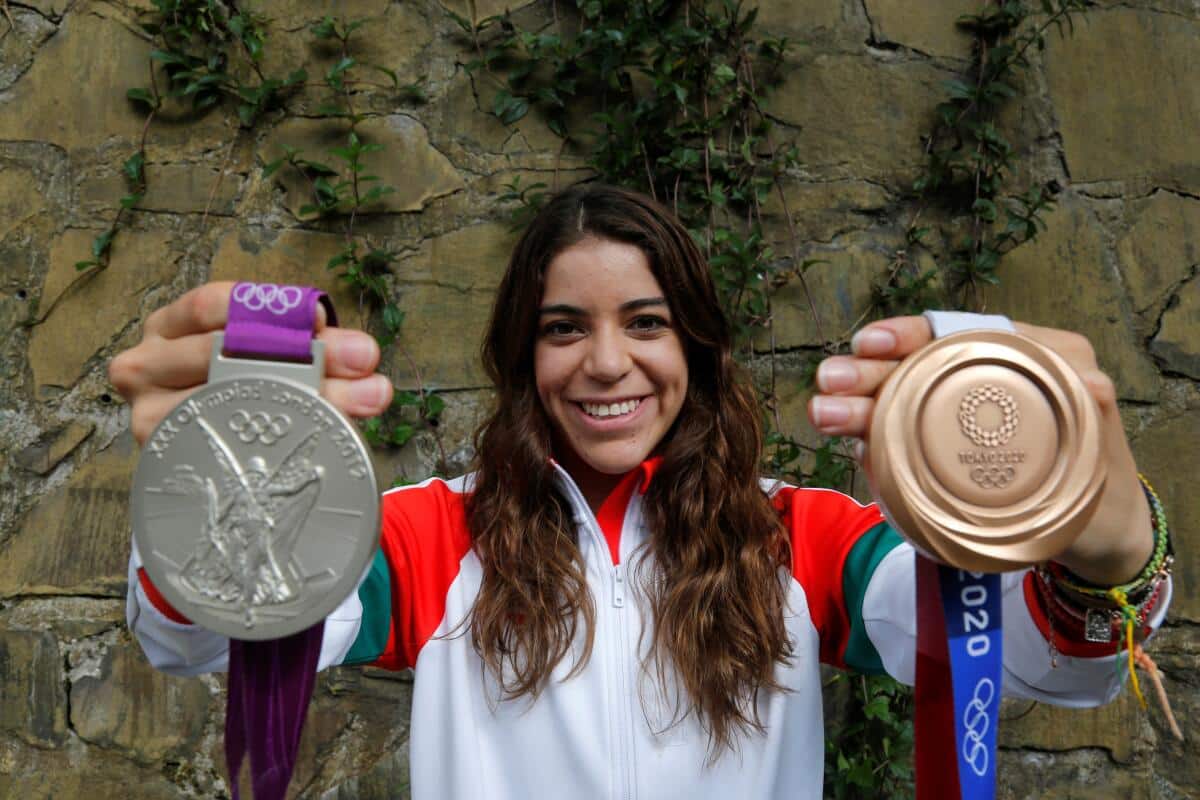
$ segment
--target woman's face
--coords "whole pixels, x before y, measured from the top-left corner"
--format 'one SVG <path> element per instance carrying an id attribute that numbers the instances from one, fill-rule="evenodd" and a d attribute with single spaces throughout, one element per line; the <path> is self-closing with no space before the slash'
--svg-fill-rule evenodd
<path id="1" fill-rule="evenodd" d="M 560 253 L 547 268 L 534 354 L 535 377 L 539 396 L 555 430 L 555 454 L 582 486 L 607 484 L 606 476 L 619 476 L 637 467 L 659 444 L 679 414 L 686 395 L 688 374 L 684 348 L 662 289 L 652 273 L 645 254 L 633 245 L 590 237 Z"/>

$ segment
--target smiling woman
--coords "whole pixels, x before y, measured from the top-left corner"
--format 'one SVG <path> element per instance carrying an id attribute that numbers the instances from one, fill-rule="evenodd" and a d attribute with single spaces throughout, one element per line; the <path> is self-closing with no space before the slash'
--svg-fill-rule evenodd
<path id="1" fill-rule="evenodd" d="M 704 258 L 679 220 L 646 196 L 590 183 L 566 190 L 548 201 L 518 242 L 498 291 L 481 356 L 496 390 L 494 409 L 476 434 L 477 470 L 470 475 L 391 490 L 383 496 L 381 547 L 357 591 L 326 619 L 320 662 L 414 669 L 411 754 L 412 793 L 416 798 L 641 797 L 817 800 L 822 794 L 823 727 L 819 663 L 881 673 L 912 683 L 917 659 L 914 554 L 878 509 L 836 492 L 759 480 L 763 418 L 752 387 L 731 356 L 731 337 Z M 1100 408 L 1109 473 L 1093 524 L 1059 558 L 1046 583 L 1029 571 L 1002 575 L 1004 693 L 1066 705 L 1094 705 L 1114 697 L 1124 677 L 1113 665 L 1117 643 L 1087 640 L 1077 617 L 1105 606 L 1096 585 L 1126 582 L 1137 614 L 1125 634 L 1147 637 L 1161 622 L 1170 598 L 1164 523 L 1155 537 L 1110 388 L 1085 338 L 1064 332 L 1018 325 L 1019 330 L 1060 352 L 1087 383 Z M 134 430 L 144 437 L 170 405 L 203 380 L 208 332 L 223 327 L 230 285 L 198 288 L 150 318 L 142 344 L 113 361 L 113 380 L 133 402 Z M 875 322 L 856 335 L 853 354 L 824 361 L 810 417 L 823 432 L 864 437 L 875 391 L 902 360 L 931 341 L 931 328 L 920 316 Z M 130 565 L 129 624 L 155 666 L 180 674 L 224 669 L 229 641 L 181 617 L 148 580 L 135 548 Z M 324 327 L 329 356 L 323 393 L 348 414 L 375 414 L 388 397 L 370 385 L 379 353 L 367 335 Z M 364 345 L 371 356 L 365 364 L 350 355 Z"/>

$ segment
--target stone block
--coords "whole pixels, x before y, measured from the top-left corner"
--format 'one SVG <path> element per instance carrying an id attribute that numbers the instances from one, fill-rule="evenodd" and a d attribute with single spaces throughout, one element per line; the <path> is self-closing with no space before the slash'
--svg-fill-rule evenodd
<path id="1" fill-rule="evenodd" d="M 1004 257 L 998 269 L 999 285 L 986 288 L 988 312 L 1005 314 L 1014 319 L 1044 326 L 1073 330 L 1090 338 L 1100 366 L 1114 381 L 1121 399 L 1152 401 L 1159 395 L 1159 377 L 1157 369 L 1139 347 L 1134 318 L 1116 270 L 1107 265 L 1109 249 L 1100 224 L 1079 199 L 1065 194 L 1046 218 L 1047 229 L 1034 240 L 1019 247 Z"/>
<path id="2" fill-rule="evenodd" d="M 933 109 L 944 97 L 943 81 L 955 76 L 925 61 L 843 54 L 821 54 L 789 65 L 784 83 L 772 95 L 769 102 L 770 115 L 799 129 L 791 136 L 802 154 L 806 170 L 823 178 L 871 179 L 906 188 L 910 186 L 924 160 L 922 137 L 927 134 L 933 122 Z"/>
<path id="3" fill-rule="evenodd" d="M 57 749 L 27 746 L 15 740 L 0 741 L 0 797 L 28 800 L 76 800 L 80 798 L 103 800 L 110 798 L 145 800 L 178 800 L 182 797 L 216 797 L 215 793 L 198 795 L 171 784 L 163 775 L 161 766 L 140 767 L 101 748 L 87 745 L 75 737 Z"/>
<path id="4" fill-rule="evenodd" d="M 8 12 L 7 16 L 0 14 L 0 28 L 3 32 L 0 36 L 0 92 L 8 88 L 28 69 L 40 46 L 53 35 L 56 29 L 52 23 L 38 14 L 20 7 L 12 8 L 5 6 Z"/>
<path id="5" fill-rule="evenodd" d="M 107 748 L 119 748 L 141 763 L 157 762 L 167 754 L 189 750 L 198 744 L 210 713 L 211 697 L 205 685 L 196 679 L 169 676 L 151 667 L 137 644 L 125 636 L 101 655 L 93 674 L 75 679 L 70 688 L 70 714 L 72 727 L 83 740 Z"/>
<path id="6" fill-rule="evenodd" d="M 153 44 L 126 29 L 122 23 L 93 12 L 66 15 L 56 34 L 41 47 L 32 65 L 0 100 L 0 140 L 37 141 L 51 142 L 71 152 L 96 149 L 116 139 L 133 147 L 142 134 L 144 115 L 126 97 L 127 88 L 149 85 L 148 63 Z M 227 142 L 237 124 L 215 112 L 196 117 L 188 110 L 173 110 L 158 117 L 152 138 L 151 161 L 158 150 L 173 152 L 172 158 L 178 158 L 178 149 L 199 153 Z"/>
<path id="7" fill-rule="evenodd" d="M 1073 37 L 1049 37 L 1046 52 L 1046 72 L 1049 95 L 1058 112 L 1067 168 L 1075 182 L 1150 178 L 1160 185 L 1196 191 L 1200 184 L 1200 166 L 1195 157 L 1194 139 L 1195 121 L 1200 118 L 1200 23 L 1175 15 L 1124 8 L 1090 11 L 1076 22 Z"/>
<path id="8" fill-rule="evenodd" d="M 807 248 L 801 254 L 803 258 L 822 260 L 805 271 L 805 283 L 795 278 L 772 295 L 775 347 L 781 349 L 819 345 L 823 336 L 826 342 L 846 339 L 852 332 L 852 328 L 871 303 L 872 284 L 884 276 L 896 245 L 879 241 L 879 237 L 855 233 L 843 237 L 835 245 Z M 755 339 L 755 349 L 764 353 L 771 343 L 764 333 Z M 804 284 L 811 295 L 812 307 L 804 290 Z M 815 306 L 817 318 L 812 315 Z"/>
<path id="9" fill-rule="evenodd" d="M 46 205 L 43 193 L 37 189 L 39 182 L 34 170 L 24 165 L 0 158 L 0 240 L 23 223 L 35 218 L 42 213 Z"/>
<path id="10" fill-rule="evenodd" d="M 490 222 L 464 228 L 424 240 L 417 254 L 398 262 L 395 269 L 398 278 L 404 281 L 430 282 L 438 286 L 464 291 L 477 290 L 493 292 L 498 286 L 518 237 L 506 223 Z"/>
<path id="11" fill-rule="evenodd" d="M 1146 690 L 1150 708 L 1146 715 L 1157 739 L 1152 760 L 1158 782 L 1164 786 L 1160 798 L 1187 797 L 1200 785 L 1200 760 L 1196 759 L 1195 743 L 1200 735 L 1200 696 L 1195 683 L 1196 666 L 1200 661 L 1200 628 L 1193 625 L 1176 625 L 1161 629 L 1146 649 L 1156 663 L 1177 722 L 1184 737 L 1183 741 L 1176 739 L 1156 701 L 1150 697 L 1151 690 Z"/>
<path id="12" fill-rule="evenodd" d="M 1122 271 L 1134 310 L 1154 321 L 1174 289 L 1180 285 L 1200 262 L 1200 243 L 1196 239 L 1195 232 L 1200 229 L 1200 201 L 1166 191 L 1157 191 L 1148 199 L 1132 203 L 1132 221 L 1129 231 L 1118 241 L 1117 250 Z"/>
<path id="13" fill-rule="evenodd" d="M 1161 325 L 1150 344 L 1150 351 L 1159 358 L 1167 369 L 1200 380 L 1200 281 L 1194 268 L 1192 278 L 1180 288 L 1168 303 L 1161 319 Z"/>
<path id="14" fill-rule="evenodd" d="M 758 13 L 752 33 L 757 37 L 786 36 L 793 42 L 832 37 L 859 42 L 865 40 L 868 34 L 867 24 L 856 7 L 859 3 L 840 0 L 762 0 L 758 4 Z"/>
<path id="15" fill-rule="evenodd" d="M 1195 476 L 1200 474 L 1200 399 L 1180 413 L 1162 418 L 1132 437 L 1131 444 L 1139 468 L 1153 484 L 1164 506 L 1176 545 L 1174 595 L 1170 615 L 1172 619 L 1200 622 L 1200 503 L 1196 503 Z"/>
<path id="16" fill-rule="evenodd" d="M 206 164 L 162 164 L 146 166 L 147 191 L 137 210 L 178 213 L 203 213 L 206 209 L 213 215 L 232 215 L 244 177 L 230 170 L 222 178 L 219 171 Z M 114 175 L 86 181 L 80 186 L 79 196 L 82 203 L 91 204 L 101 211 L 117 207 L 120 198 L 128 193 L 128 186 L 123 175 Z"/>
<path id="17" fill-rule="evenodd" d="M 887 207 L 891 199 L 890 193 L 880 185 L 868 181 L 850 180 L 810 183 L 788 180 L 782 182 L 784 199 L 780 199 L 778 192 L 772 190 L 763 206 L 764 221 L 777 253 L 789 253 L 791 248 L 791 234 L 783 211 L 785 204 L 799 241 L 831 243 L 838 236 L 870 226 L 873 222 L 873 216 L 882 213 Z"/>
<path id="18" fill-rule="evenodd" d="M 1142 730 L 1144 714 L 1131 690 L 1126 690 L 1112 703 L 1097 708 L 1081 709 L 1062 708 L 1036 702 L 1030 710 L 1030 701 L 1016 700 L 1006 703 L 999 729 L 999 746 L 1003 748 L 1030 748 L 1039 750 L 1062 751 L 1084 748 L 1104 748 L 1115 762 L 1126 765 L 1133 763 L 1140 747 L 1144 750 L 1149 746 L 1147 731 Z"/>
<path id="19" fill-rule="evenodd" d="M 132 437 L 122 436 L 76 471 L 63 486 L 50 492 L 29 513 L 17 531 L 0 550 L 0 597 L 37 594 L 81 594 L 124 597 L 131 530 L 128 510 L 130 486 L 137 459 L 137 451 Z"/>
<path id="20" fill-rule="evenodd" d="M 0 614 L 0 629 L 38 631 L 51 631 L 61 639 L 66 641 L 95 636 L 125 623 L 125 598 L 96 599 L 85 597 L 56 597 L 34 597 L 12 602 Z"/>
<path id="21" fill-rule="evenodd" d="M 318 286 L 331 295 L 342 327 L 365 328 L 368 319 L 360 312 L 359 293 L 326 268 L 327 262 L 343 248 L 345 241 L 342 236 L 291 229 L 278 232 L 245 229 L 226 234 L 218 244 L 210 270 L 210 279 L 216 281 L 247 281 Z"/>
<path id="22" fill-rule="evenodd" d="M 360 669 L 346 668 L 323 673 L 315 690 L 301 742 L 293 785 L 308 787 L 306 795 L 325 798 L 329 789 L 345 781 L 346 776 L 367 773 L 376 765 L 400 753 L 406 765 L 408 724 L 411 707 L 411 683 L 368 678 Z"/>
<path id="23" fill-rule="evenodd" d="M 390 186 L 395 190 L 366 211 L 383 212 L 419 211 L 432 200 L 462 190 L 466 184 L 448 159 L 431 145 L 426 128 L 417 120 L 402 113 L 364 121 L 357 130 L 363 143 L 383 145 L 384 151 L 363 155 L 364 173 L 381 177 L 380 183 L 363 184 L 361 192 L 365 194 L 374 185 Z M 265 159 L 273 160 L 284 155 L 284 144 L 302 150 L 304 158 L 339 169 L 345 165 L 326 151 L 330 148 L 347 146 L 348 127 L 340 121 L 304 119 L 289 119 L 274 129 L 260 151 Z M 310 182 L 293 168 L 285 167 L 275 174 L 286 193 L 285 204 L 294 216 L 301 217 L 300 208 L 314 202 Z"/>
<path id="24" fill-rule="evenodd" d="M 532 4 L 532 0 L 440 0 L 443 6 L 468 20 L 479 21 L 506 13 L 516 11 Z M 474 8 L 474 18 L 471 12 Z"/>
<path id="25" fill-rule="evenodd" d="M 1085 749 L 1066 752 L 1045 752 L 1034 750 L 1001 750 L 998 755 L 997 800 L 1152 800 L 1151 783 L 1149 771 L 1143 764 L 1132 767 L 1113 763 L 1105 751 L 1097 749 Z"/>
<path id="26" fill-rule="evenodd" d="M 55 747 L 67 737 L 67 703 L 62 680 L 62 659 L 56 639 L 50 633 L 25 631 L 0 631 L 0 713 L 0 732 L 16 735 L 30 744 L 45 747 Z"/>
<path id="27" fill-rule="evenodd" d="M 442 389 L 478 388 L 488 384 L 478 357 L 479 349 L 494 300 L 494 291 L 464 291 L 453 288 L 429 284 L 409 284 L 399 288 L 397 303 L 406 314 L 398 345 L 387 357 L 386 371 L 398 388 L 416 388 L 416 379 L 400 348 L 408 352 L 421 372 L 422 380 L 427 387 Z"/>
<path id="28" fill-rule="evenodd" d="M 14 461 L 22 468 L 41 475 L 46 475 L 92 433 L 95 427 L 94 422 L 74 420 L 66 425 L 42 437 L 16 454 Z"/>
<path id="29" fill-rule="evenodd" d="M 878 43 L 894 43 L 929 55 L 965 59 L 971 56 L 973 38 L 955 24 L 960 16 L 979 13 L 979 3 L 974 0 L 948 0 L 944 2 L 922 4 L 920 11 L 915 11 L 911 3 L 904 0 L 864 0 L 865 9 L 871 24 L 872 38 Z"/>
<path id="30" fill-rule="evenodd" d="M 92 241 L 99 232 L 73 229 L 62 234 L 52 245 L 49 268 L 39 304 L 39 314 L 49 314 L 44 321 L 33 328 L 29 346 L 29 357 L 36 386 L 70 387 L 79 379 L 87 362 L 138 318 L 144 292 L 168 282 L 173 277 L 178 256 L 170 252 L 171 237 L 164 233 L 121 230 L 113 241 L 109 266 L 71 285 L 79 275 L 74 263 L 91 258 Z"/>
<path id="31" fill-rule="evenodd" d="M 389 3 L 385 0 L 357 0 L 353 2 L 289 0 L 282 3 L 273 3 L 270 9 L 269 39 L 263 53 L 262 69 L 266 75 L 284 76 L 303 66 L 311 81 L 323 81 L 323 75 L 343 57 L 338 40 L 317 40 L 309 27 L 328 15 L 339 21 L 365 20 L 366 24 L 353 33 L 349 44 L 351 55 L 359 65 L 350 71 L 349 79 L 378 83 L 369 90 L 378 98 L 391 99 L 385 86 L 390 86 L 390 78 L 366 65 L 379 65 L 396 73 L 400 86 L 416 82 L 434 66 L 423 54 L 434 39 L 433 30 L 425 13 L 413 3 Z M 333 101 L 334 91 L 324 86 L 314 85 L 301 90 L 302 103 L 314 110 Z M 366 110 L 361 104 L 376 99 L 358 95 L 354 101 L 358 111 Z M 389 102 L 388 107 L 394 111 L 395 103 Z"/>

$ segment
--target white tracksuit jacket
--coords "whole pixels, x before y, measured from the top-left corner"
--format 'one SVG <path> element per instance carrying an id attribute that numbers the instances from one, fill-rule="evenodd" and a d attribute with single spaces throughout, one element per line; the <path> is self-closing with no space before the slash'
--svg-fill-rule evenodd
<path id="1" fill-rule="evenodd" d="M 629 570 L 645 537 L 640 494 L 654 472 L 654 461 L 629 474 L 594 516 L 571 478 L 560 469 L 561 489 L 575 510 L 578 539 L 597 609 L 594 648 L 585 669 L 567 681 L 570 663 L 562 663 L 538 700 L 500 701 L 495 681 L 485 672 L 466 635 L 446 637 L 470 610 L 480 585 L 481 567 L 469 544 L 462 504 L 468 479 L 432 480 L 384 494 L 382 545 L 358 590 L 328 617 L 320 666 L 361 663 L 415 671 L 410 760 L 412 797 L 511 800 L 546 798 L 677 800 L 819 800 L 822 794 L 823 727 L 819 662 L 871 672 L 885 671 L 905 683 L 914 682 L 916 622 L 913 551 L 886 523 L 878 510 L 837 492 L 764 483 L 794 539 L 786 625 L 796 649 L 791 665 L 777 668 L 777 679 L 790 693 L 764 693 L 759 706 L 767 734 L 742 737 L 739 749 L 707 764 L 708 739 L 692 716 L 671 727 L 671 708 L 642 667 L 647 619 Z M 1044 614 L 1029 575 L 1004 575 L 1004 673 L 1006 693 L 1078 708 L 1108 702 L 1119 692 L 1124 676 L 1111 647 L 1065 641 L 1057 634 L 1057 667 L 1051 667 Z M 131 556 L 127 622 L 156 668 L 187 676 L 226 668 L 227 640 L 193 625 L 168 606 L 146 578 L 136 549 Z M 1169 602 L 1169 584 L 1150 616 L 1149 629 L 1159 626 Z"/>

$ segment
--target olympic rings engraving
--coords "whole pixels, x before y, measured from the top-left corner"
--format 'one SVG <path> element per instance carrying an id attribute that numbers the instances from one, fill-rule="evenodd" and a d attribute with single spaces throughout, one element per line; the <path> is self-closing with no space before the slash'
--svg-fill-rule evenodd
<path id="1" fill-rule="evenodd" d="M 295 286 L 284 286 L 268 283 L 259 284 L 243 283 L 234 288 L 232 299 L 251 311 L 266 310 L 273 314 L 281 316 L 298 307 L 303 297 L 303 290 Z"/>
<path id="2" fill-rule="evenodd" d="M 271 446 L 290 431 L 291 421 L 287 415 L 281 414 L 272 416 L 264 412 L 249 413 L 243 410 L 238 410 L 231 417 L 228 424 L 229 428 L 234 431 L 242 442 L 249 443 L 258 440 L 264 445 Z"/>
<path id="3" fill-rule="evenodd" d="M 1002 388 L 991 384 L 984 384 L 973 389 L 964 396 L 960 404 L 958 418 L 962 432 L 979 447 L 998 447 L 1008 442 L 1016 432 L 1019 422 L 1019 409 L 1016 399 Z M 999 427 L 990 430 L 979 427 L 977 419 L 977 408 L 986 401 L 998 405 L 1004 417 Z"/>
<path id="4" fill-rule="evenodd" d="M 1016 476 L 1015 467 L 1009 466 L 987 465 L 974 467 L 969 474 L 971 479 L 983 489 L 1004 489 Z"/>
<path id="5" fill-rule="evenodd" d="M 982 777 L 987 773 L 989 766 L 989 748 L 984 740 L 990 728 L 990 707 L 996 695 L 995 685 L 990 678 L 984 677 L 977 682 L 971 699 L 963 710 L 962 724 L 965 730 L 962 745 L 962 758 L 977 776 Z"/>

